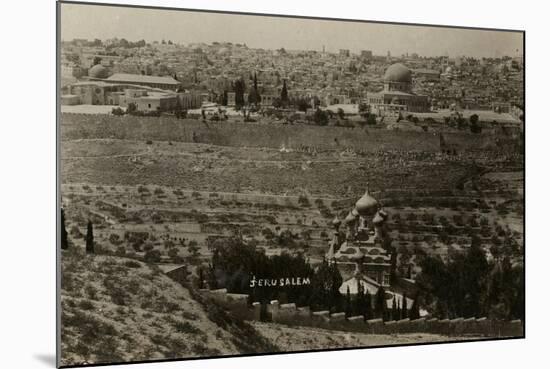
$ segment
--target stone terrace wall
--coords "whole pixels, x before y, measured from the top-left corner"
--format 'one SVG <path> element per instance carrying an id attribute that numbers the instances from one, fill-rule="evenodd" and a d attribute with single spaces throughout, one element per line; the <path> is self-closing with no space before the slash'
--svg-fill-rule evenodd
<path id="1" fill-rule="evenodd" d="M 295 303 L 281 304 L 276 299 L 266 305 L 266 320 L 285 325 L 294 326 L 316 327 L 324 329 L 376 334 L 421 333 L 430 333 L 451 336 L 469 336 L 500 337 L 523 336 L 523 324 L 521 320 L 506 321 L 490 320 L 484 317 L 480 318 L 473 318 L 439 319 L 433 318 L 429 319 L 423 318 L 413 320 L 407 319 L 385 322 L 380 319 L 364 320 L 363 316 L 345 317 L 345 313 L 335 313 L 331 314 L 327 311 L 320 311 L 312 312 L 309 307 L 296 307 Z M 260 321 L 261 304 L 255 301 L 252 306 L 248 306 L 248 295 L 227 293 L 226 289 L 219 290 L 200 290 L 201 293 L 211 298 L 230 311 L 235 315 L 245 320 L 251 320 Z"/>

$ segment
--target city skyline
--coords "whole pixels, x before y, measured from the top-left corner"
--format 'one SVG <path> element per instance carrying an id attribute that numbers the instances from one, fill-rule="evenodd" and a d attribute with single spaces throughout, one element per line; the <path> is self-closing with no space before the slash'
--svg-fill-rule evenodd
<path id="1" fill-rule="evenodd" d="M 388 51 L 394 56 L 416 53 L 421 56 L 429 57 L 440 56 L 495 57 L 510 56 L 514 57 L 523 55 L 523 36 L 522 32 L 453 28 L 444 28 L 428 26 L 404 25 L 350 21 L 342 21 L 252 15 L 211 13 L 198 11 L 177 11 L 161 9 L 135 8 L 128 8 L 113 6 L 100 6 L 64 3 L 61 15 L 61 39 L 67 41 L 77 38 L 94 39 L 126 38 L 131 41 L 143 39 L 148 42 L 167 40 L 182 44 L 222 42 L 242 43 L 252 48 L 277 49 L 282 47 L 289 50 L 314 50 L 321 51 L 325 47 L 326 52 L 336 52 L 340 49 L 348 49 L 353 53 L 358 53 L 362 50 L 370 50 L 376 55 L 385 55 Z M 223 37 L 218 31 L 223 26 Z M 82 7 L 89 8 L 82 12 Z"/>

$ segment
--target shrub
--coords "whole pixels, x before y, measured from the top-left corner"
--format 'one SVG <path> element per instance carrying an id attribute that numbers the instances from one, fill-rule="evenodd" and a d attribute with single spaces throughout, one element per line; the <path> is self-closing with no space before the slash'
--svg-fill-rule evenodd
<path id="1" fill-rule="evenodd" d="M 114 245 L 119 245 L 123 242 L 118 234 L 114 233 L 110 235 L 109 238 L 110 243 Z"/>
<path id="2" fill-rule="evenodd" d="M 129 260 L 125 262 L 124 265 L 125 266 L 129 268 L 140 268 L 141 266 L 142 265 L 138 262 L 133 260 Z"/>
<path id="3" fill-rule="evenodd" d="M 173 325 L 174 327 L 179 333 L 196 334 L 200 333 L 201 331 L 190 323 L 188 322 L 184 322 L 176 321 Z"/>
<path id="4" fill-rule="evenodd" d="M 298 203 L 303 207 L 309 207 L 310 205 L 309 199 L 305 196 L 304 195 L 300 195 L 298 199 Z"/>
<path id="5" fill-rule="evenodd" d="M 78 307 L 83 310 L 88 310 L 86 311 L 92 310 L 95 308 L 94 304 L 90 301 L 86 299 L 82 299 L 78 304 Z"/>
<path id="6" fill-rule="evenodd" d="M 125 246 L 121 245 L 117 247 L 115 254 L 120 257 L 124 257 L 126 254 L 126 250 Z"/>
<path id="7" fill-rule="evenodd" d="M 161 254 L 159 250 L 154 249 L 146 252 L 144 256 L 144 260 L 145 262 L 156 263 L 160 262 L 161 258 Z"/>

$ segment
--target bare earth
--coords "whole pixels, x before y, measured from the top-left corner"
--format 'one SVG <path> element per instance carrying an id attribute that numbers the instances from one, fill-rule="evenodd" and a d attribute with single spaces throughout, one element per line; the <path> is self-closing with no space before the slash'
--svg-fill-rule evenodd
<path id="1" fill-rule="evenodd" d="M 451 340 L 455 341 L 475 339 L 482 339 L 482 337 L 474 336 L 450 337 L 436 334 L 418 333 L 414 333 L 394 335 L 385 335 L 354 333 L 313 328 L 293 327 L 270 323 L 255 322 L 251 325 L 262 335 L 275 345 L 281 348 L 289 348 L 289 351 L 299 351 L 323 349 L 354 348 L 373 346 L 382 346 L 437 342 L 443 342 Z"/>

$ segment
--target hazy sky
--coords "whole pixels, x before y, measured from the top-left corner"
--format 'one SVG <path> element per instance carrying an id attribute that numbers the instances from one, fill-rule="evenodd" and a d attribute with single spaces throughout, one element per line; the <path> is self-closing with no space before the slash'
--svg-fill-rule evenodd
<path id="1" fill-rule="evenodd" d="M 393 56 L 415 52 L 422 56 L 435 56 L 439 55 L 489 57 L 509 55 L 514 56 L 521 55 L 523 47 L 522 33 L 516 32 L 504 32 L 382 24 L 355 22 L 327 21 L 303 19 L 180 11 L 71 4 L 61 4 L 61 38 L 66 41 L 75 38 L 95 39 L 124 38 L 133 41 L 143 39 L 149 42 L 163 39 L 183 43 L 201 42 L 210 43 L 214 41 L 240 43 L 246 43 L 248 47 L 272 49 L 283 47 L 287 49 L 321 50 L 324 44 L 327 51 L 336 51 L 341 48 L 348 49 L 357 52 L 362 49 L 372 50 L 375 55 L 385 55 L 389 50 Z"/>

